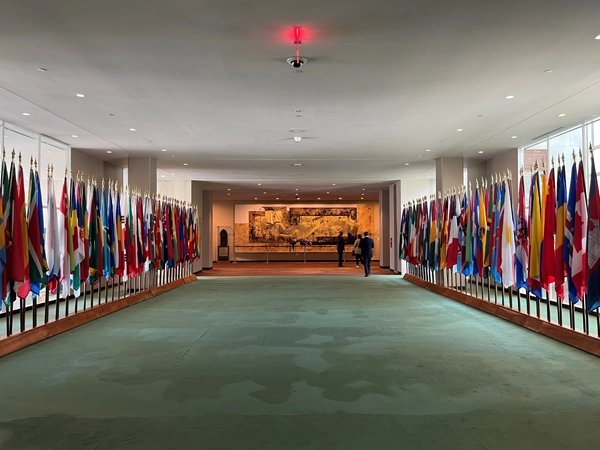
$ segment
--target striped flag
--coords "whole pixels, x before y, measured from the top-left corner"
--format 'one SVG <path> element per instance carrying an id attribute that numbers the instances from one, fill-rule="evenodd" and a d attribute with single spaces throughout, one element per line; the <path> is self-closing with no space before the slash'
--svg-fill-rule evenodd
<path id="1" fill-rule="evenodd" d="M 60 298 L 67 298 L 70 293 L 70 252 L 69 239 L 69 209 L 67 181 L 66 175 L 65 174 L 63 185 L 58 215 L 58 221 L 57 225 L 59 242 L 58 248 L 60 252 L 60 273 L 59 277 L 60 283 Z"/>
<path id="2" fill-rule="evenodd" d="M 515 263 L 516 267 L 516 279 L 515 286 L 517 289 L 524 288 L 528 289 L 527 281 L 528 275 L 529 253 L 529 246 L 528 217 L 525 208 L 525 199 L 524 176 L 525 175 L 521 174 L 519 185 L 519 191 L 517 221 L 517 242 Z"/>
<path id="3" fill-rule="evenodd" d="M 588 220 L 587 213 L 587 202 L 582 160 L 579 165 L 577 180 L 574 226 L 572 261 L 571 270 L 572 268 L 572 279 L 578 298 L 582 299 L 586 289 L 586 269 L 587 265 L 586 248 L 587 224 Z"/>
<path id="4" fill-rule="evenodd" d="M 533 293 L 540 298 L 542 297 L 541 286 L 541 249 L 543 237 L 541 195 L 540 180 L 539 173 L 535 172 L 532 179 L 530 198 L 530 241 L 529 256 L 528 279 L 528 286 Z"/>
<path id="5" fill-rule="evenodd" d="M 45 256 L 43 230 L 44 226 L 43 217 L 43 209 L 41 201 L 41 194 L 39 191 L 39 179 L 31 167 L 30 172 L 29 186 L 28 225 L 28 240 L 30 287 L 31 292 L 38 297 L 44 284 L 48 281 L 46 275 L 47 265 Z"/>
<path id="6" fill-rule="evenodd" d="M 18 287 L 17 294 L 21 299 L 25 299 L 28 295 L 30 291 L 30 285 L 29 262 L 28 254 L 29 250 L 29 241 L 27 229 L 27 220 L 23 169 L 19 163 L 18 172 L 18 177 L 13 180 L 12 224 L 11 245 L 8 250 L 7 260 L 8 264 L 9 279 L 15 282 L 15 286 Z"/>
<path id="7" fill-rule="evenodd" d="M 556 224 L 555 261 L 555 291 L 559 299 L 564 299 L 564 281 L 566 274 L 566 265 L 564 256 L 565 240 L 565 227 L 567 211 L 567 204 L 566 185 L 565 170 L 564 166 L 559 166 L 557 180 L 557 189 L 556 196 L 557 200 L 556 209 Z"/>
<path id="8" fill-rule="evenodd" d="M 588 295 L 587 302 L 587 308 L 589 313 L 600 306 L 600 197 L 597 176 L 593 154 L 593 149 L 590 147 L 591 159 L 590 190 L 589 203 L 589 212 L 587 226 L 587 291 Z"/>
<path id="9" fill-rule="evenodd" d="M 515 247 L 515 228 L 513 214 L 512 201 L 510 193 L 508 189 L 508 181 L 505 181 L 505 191 L 503 207 L 501 215 L 502 219 L 501 264 L 502 281 L 504 287 L 511 287 L 515 282 L 515 272 L 514 257 L 516 248 Z"/>
<path id="10" fill-rule="evenodd" d="M 549 290 L 551 284 L 555 282 L 555 242 L 556 220 L 556 202 L 554 176 L 554 168 L 552 168 L 547 180 L 546 196 L 545 201 L 543 228 L 543 236 L 541 256 L 541 285 L 544 290 Z"/>
<path id="11" fill-rule="evenodd" d="M 5 284 L 3 280 L 4 278 L 4 272 L 7 264 L 6 245 L 7 241 L 6 232 L 6 228 L 4 218 L 4 205 L 5 201 L 4 194 L 4 187 L 1 183 L 1 179 L 6 171 L 6 165 L 3 158 L 0 175 L 0 311 L 2 310 L 3 301 L 7 294 Z"/>
<path id="12" fill-rule="evenodd" d="M 567 267 L 567 279 L 568 293 L 570 301 L 574 303 L 578 303 L 577 291 L 572 279 L 572 257 L 574 241 L 575 208 L 576 202 L 577 178 L 577 169 L 575 159 L 572 166 L 566 213 L 564 244 L 564 257 Z"/>

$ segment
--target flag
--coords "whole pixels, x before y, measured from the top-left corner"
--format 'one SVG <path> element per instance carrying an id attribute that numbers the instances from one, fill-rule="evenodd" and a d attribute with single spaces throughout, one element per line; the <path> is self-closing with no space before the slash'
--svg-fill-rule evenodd
<path id="1" fill-rule="evenodd" d="M 532 179 L 530 198 L 530 243 L 529 252 L 528 285 L 531 291 L 538 297 L 542 298 L 541 285 L 541 249 L 543 237 L 542 220 L 542 211 L 540 191 L 540 184 L 539 173 L 535 172 Z"/>
<path id="2" fill-rule="evenodd" d="M 564 166 L 559 166 L 557 180 L 557 189 L 556 196 L 557 200 L 556 209 L 556 224 L 555 261 L 555 291 L 559 299 L 564 299 L 564 279 L 566 275 L 566 265 L 564 257 L 565 230 L 566 216 L 566 206 L 567 202 L 566 195 L 566 187 L 565 170 Z"/>
<path id="3" fill-rule="evenodd" d="M 587 308 L 589 313 L 600 306 L 600 196 L 598 188 L 598 182 L 592 148 L 590 148 L 591 158 L 590 190 L 589 199 L 589 212 L 587 226 L 587 291 L 588 295 L 587 300 Z"/>
<path id="4" fill-rule="evenodd" d="M 6 263 L 7 265 L 2 273 L 2 286 L 1 290 L 3 296 L 0 301 L 8 298 L 10 285 L 8 266 L 8 260 L 9 248 L 11 244 L 10 240 L 12 227 L 11 208 L 12 210 L 12 190 L 14 174 L 14 162 L 11 162 L 10 173 L 7 169 L 5 162 L 3 158 L 2 165 L 2 186 L 3 208 L 4 239 L 5 245 Z"/>
<path id="5" fill-rule="evenodd" d="M 11 245 L 8 250 L 7 261 L 9 275 L 9 279 L 15 282 L 15 287 L 18 287 L 17 294 L 21 299 L 25 299 L 28 295 L 30 291 L 30 281 L 28 252 L 29 242 L 27 228 L 24 180 L 23 170 L 21 164 L 19 164 L 18 171 L 18 176 L 13 182 L 12 223 Z"/>
<path id="6" fill-rule="evenodd" d="M 587 211 L 587 200 L 582 161 L 580 161 L 577 178 L 576 201 L 574 223 L 572 262 L 571 268 L 572 270 L 572 279 L 578 298 L 582 299 L 586 289 L 586 269 L 587 265 L 586 250 L 587 222 L 588 222 Z"/>
<path id="7" fill-rule="evenodd" d="M 47 278 L 46 274 L 47 266 L 45 255 L 43 229 L 44 225 L 43 218 L 43 209 L 41 201 L 41 194 L 39 191 L 39 180 L 36 174 L 31 167 L 30 171 L 29 188 L 29 202 L 27 215 L 28 225 L 28 241 L 29 262 L 30 290 L 35 296 L 39 296 L 41 291 L 42 285 L 47 282 Z"/>
<path id="8" fill-rule="evenodd" d="M 4 222 L 4 192 L 3 187 L 0 183 L 0 279 L 2 281 L 7 261 L 6 254 L 6 238 L 5 234 L 6 228 Z M 4 283 L 0 281 L 0 312 L 2 309 L 3 301 L 6 294 L 5 290 Z M 3 159 L 2 164 L 2 172 L 0 172 L 0 179 L 5 169 L 5 163 Z"/>
<path id="9" fill-rule="evenodd" d="M 83 248 L 80 249 L 80 234 L 77 200 L 76 185 L 75 181 L 71 176 L 70 185 L 70 204 L 69 208 L 70 256 L 70 268 L 72 276 L 71 283 L 76 299 L 80 296 L 81 277 L 80 274 L 80 264 L 83 258 L 81 252 Z"/>
<path id="10" fill-rule="evenodd" d="M 119 277 L 123 277 L 125 274 L 125 250 L 124 239 L 123 218 L 120 193 L 117 189 L 116 194 L 116 199 L 115 204 L 116 208 L 115 215 L 116 239 L 117 239 L 116 246 L 117 250 L 116 265 L 116 273 Z"/>
<path id="11" fill-rule="evenodd" d="M 517 242 L 515 263 L 516 277 L 515 287 L 518 289 L 523 288 L 528 288 L 527 281 L 528 275 L 529 253 L 529 235 L 528 218 L 525 207 L 525 198 L 524 177 L 522 173 L 521 178 L 520 176 L 518 199 L 517 226 Z"/>
<path id="12" fill-rule="evenodd" d="M 60 287 L 59 298 L 67 298 L 70 293 L 70 250 L 69 239 L 70 235 L 69 230 L 69 215 L 67 179 L 65 174 L 63 185 L 58 215 L 58 231 L 60 258 L 60 274 L 59 278 L 60 282 Z"/>
<path id="13" fill-rule="evenodd" d="M 443 203 L 441 222 L 440 243 L 440 247 L 439 266 L 440 270 L 447 268 L 447 249 L 448 227 L 448 218 L 449 198 L 447 194 L 444 198 Z"/>
<path id="14" fill-rule="evenodd" d="M 429 229 L 429 259 L 428 264 L 431 269 L 437 270 L 436 251 L 437 233 L 438 229 L 437 216 L 437 202 L 435 198 L 432 198 L 430 206 L 430 216 L 429 218 L 430 222 Z M 190 226 L 193 227 L 193 223 L 192 212 L 191 207 L 189 212 L 190 218 Z M 191 229 L 189 233 L 194 233 Z M 192 235 L 189 239 L 193 239 Z M 193 255 L 192 251 L 189 252 Z"/>
<path id="15" fill-rule="evenodd" d="M 541 256 L 541 285 L 543 289 L 550 290 L 550 284 L 555 282 L 555 268 L 556 264 L 555 257 L 555 242 L 556 220 L 556 204 L 554 174 L 554 168 L 552 168 L 547 181 L 546 196 L 544 212 L 545 216 L 543 223 L 543 236 Z"/>
<path id="16" fill-rule="evenodd" d="M 473 215 L 473 199 L 472 192 L 469 196 L 465 190 L 464 197 L 464 206 L 463 227 L 465 236 L 464 237 L 464 245 L 462 253 L 462 273 L 466 276 L 473 274 Z"/>
<path id="17" fill-rule="evenodd" d="M 80 270 L 81 282 L 88 282 L 89 276 L 89 220 L 87 204 L 88 204 L 88 196 L 86 187 L 86 183 L 82 179 L 79 184 L 79 187 L 77 191 L 78 201 L 78 217 L 81 236 L 83 258 L 80 265 Z"/>
<path id="18" fill-rule="evenodd" d="M 493 209 L 493 219 L 492 226 L 494 230 L 494 234 L 491 249 L 490 274 L 498 284 L 502 281 L 500 270 L 502 252 L 500 246 L 502 242 L 502 228 L 501 215 L 504 198 L 503 189 L 501 183 L 497 182 L 494 187 L 495 199 Z"/>
<path id="19" fill-rule="evenodd" d="M 502 221 L 502 233 L 501 254 L 502 252 L 501 265 L 502 281 L 504 287 L 511 287 L 515 282 L 515 271 L 514 258 L 516 249 L 515 246 L 515 229 L 511 196 L 508 187 L 508 181 L 505 181 L 505 191 L 503 208 L 501 213 Z"/>
<path id="20" fill-rule="evenodd" d="M 457 193 L 451 197 L 450 216 L 450 228 L 448 240 L 447 259 L 447 267 L 452 268 L 457 265 L 460 250 L 459 239 L 459 224 L 458 222 L 460 218 L 460 202 Z"/>
<path id="21" fill-rule="evenodd" d="M 568 295 L 571 302 L 577 303 L 579 300 L 572 278 L 572 257 L 574 238 L 575 207 L 576 203 L 577 170 L 575 160 L 572 166 L 567 205 L 565 226 L 564 241 L 564 252 L 563 256 L 567 267 L 567 277 Z"/>
<path id="22" fill-rule="evenodd" d="M 495 187 L 495 185 L 492 180 L 490 187 L 486 191 L 485 203 L 487 207 L 486 224 L 486 237 L 484 257 L 484 272 L 486 276 L 490 276 L 490 270 L 492 258 L 492 251 L 495 233 L 494 222 Z"/>
<path id="23" fill-rule="evenodd" d="M 89 281 L 92 285 L 97 283 L 101 277 L 102 273 L 102 256 L 101 233 L 102 233 L 98 201 L 98 188 L 94 185 L 90 185 L 89 217 L 89 224 L 88 228 L 89 238 Z"/>
<path id="24" fill-rule="evenodd" d="M 60 240 L 57 226 L 58 222 L 57 210 L 54 189 L 54 184 L 53 175 L 50 173 L 48 177 L 47 188 L 47 205 L 46 230 L 45 234 L 46 238 L 45 245 L 46 254 L 48 265 L 48 286 L 53 294 L 56 292 L 60 278 L 60 249 L 59 244 Z"/>

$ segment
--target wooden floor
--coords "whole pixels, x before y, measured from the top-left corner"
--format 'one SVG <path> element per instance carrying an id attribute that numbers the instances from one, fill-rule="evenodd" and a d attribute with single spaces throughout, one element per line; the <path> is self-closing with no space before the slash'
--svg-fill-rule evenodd
<path id="1" fill-rule="evenodd" d="M 330 276 L 347 276 L 364 277 L 364 272 L 363 268 L 356 268 L 355 262 L 348 262 L 342 267 L 338 267 L 336 262 L 310 262 L 306 263 L 298 262 L 273 262 L 269 263 L 259 262 L 239 262 L 234 264 L 229 262 L 215 262 L 212 269 L 204 269 L 198 276 L 313 276 L 317 275 Z M 379 268 L 379 262 L 374 262 L 371 269 L 371 276 L 382 275 L 390 275 L 395 274 L 388 268 Z"/>

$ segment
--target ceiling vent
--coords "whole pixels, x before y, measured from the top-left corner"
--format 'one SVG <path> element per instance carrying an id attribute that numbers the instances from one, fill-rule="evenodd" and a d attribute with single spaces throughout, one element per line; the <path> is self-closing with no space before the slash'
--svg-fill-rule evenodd
<path id="1" fill-rule="evenodd" d="M 533 141 L 535 141 L 544 137 L 548 137 L 547 136 L 556 132 L 563 129 L 565 127 L 560 127 L 553 130 L 547 132 L 539 136 L 532 138 Z"/>

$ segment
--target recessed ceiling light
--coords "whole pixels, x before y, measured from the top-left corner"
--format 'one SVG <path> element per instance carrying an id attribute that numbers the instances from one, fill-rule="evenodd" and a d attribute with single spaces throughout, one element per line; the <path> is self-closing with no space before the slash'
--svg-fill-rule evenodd
<path id="1" fill-rule="evenodd" d="M 137 130 L 134 128 L 130 128 L 129 131 L 133 131 L 132 132 Z"/>
<path id="2" fill-rule="evenodd" d="M 317 200 L 321 200 L 321 198 L 317 198 Z"/>
<path id="3" fill-rule="evenodd" d="M 518 137 L 516 136 L 511 136 L 512 139 L 516 139 Z"/>
<path id="4" fill-rule="evenodd" d="M 21 114 L 25 116 L 30 116 L 30 113 L 28 113 L 24 112 L 24 113 Z"/>
<path id="5" fill-rule="evenodd" d="M 504 98 L 506 99 L 512 99 L 515 97 L 513 95 L 509 95 Z"/>
<path id="6" fill-rule="evenodd" d="M 342 200 L 342 197 L 339 197 L 339 200 Z"/>
<path id="7" fill-rule="evenodd" d="M 297 196 L 297 200 L 300 200 L 299 196 L 298 198 Z"/>
<path id="8" fill-rule="evenodd" d="M 552 69 L 547 69 L 543 71 L 545 72 L 543 73 L 552 73 Z"/>
<path id="9" fill-rule="evenodd" d="M 108 150 L 107 151 L 108 154 L 112 154 L 112 151 Z"/>
<path id="10" fill-rule="evenodd" d="M 264 193 L 263 191 L 263 194 L 267 194 L 266 190 Z"/>
<path id="11" fill-rule="evenodd" d="M 298 191 L 300 189 L 296 188 L 295 191 Z"/>
<path id="12" fill-rule="evenodd" d="M 600 40 L 600 35 L 598 35 L 594 38 L 597 40 Z"/>
<path id="13" fill-rule="evenodd" d="M 431 149 L 427 149 L 424 151 L 429 152 L 431 151 Z"/>
<path id="14" fill-rule="evenodd" d="M 292 165 L 296 167 L 300 167 L 303 165 L 299 163 L 295 163 L 295 164 Z"/>
<path id="15" fill-rule="evenodd" d="M 258 182 L 258 186 L 261 186 L 263 184 L 259 183 Z"/>
<path id="16" fill-rule="evenodd" d="M 175 174 L 173 173 L 170 174 L 173 176 L 175 176 Z"/>
<path id="17" fill-rule="evenodd" d="M 255 197 L 254 200 L 258 200 L 259 199 Z"/>
<path id="18" fill-rule="evenodd" d="M 86 97 L 85 94 L 76 94 L 76 96 L 80 98 L 84 98 Z"/>
<path id="19" fill-rule="evenodd" d="M 558 117 L 563 117 L 567 115 L 564 113 L 560 113 L 562 114 L 558 114 Z"/>
<path id="20" fill-rule="evenodd" d="M 73 138 L 77 138 L 79 136 L 77 135 L 72 135 Z"/>
<path id="21" fill-rule="evenodd" d="M 367 190 L 365 189 L 367 188 L 362 188 L 363 191 Z"/>
<path id="22" fill-rule="evenodd" d="M 168 150 L 166 149 L 161 149 L 162 152 L 166 152 Z"/>
<path id="23" fill-rule="evenodd" d="M 229 196 L 232 194 L 228 193 L 226 194 Z"/>
<path id="24" fill-rule="evenodd" d="M 164 176 L 166 175 L 161 175 L 162 178 L 166 177 Z"/>
<path id="25" fill-rule="evenodd" d="M 276 200 L 280 200 L 279 199 L 277 196 Z"/>
<path id="26" fill-rule="evenodd" d="M 48 70 L 46 69 L 41 67 L 37 69 L 37 70 L 41 72 L 45 72 Z"/>
<path id="27" fill-rule="evenodd" d="M 333 183 L 332 186 L 335 186 L 337 184 Z"/>
<path id="28" fill-rule="evenodd" d="M 292 133 L 299 133 L 306 132 L 306 129 L 300 128 L 290 128 L 288 131 Z"/>
<path id="29" fill-rule="evenodd" d="M 231 191 L 231 189 L 229 188 L 226 190 Z"/>
<path id="30" fill-rule="evenodd" d="M 418 158 L 421 158 L 423 156 L 419 155 L 418 154 Z"/>
<path id="31" fill-rule="evenodd" d="M 405 163 L 405 166 L 408 166 L 409 164 L 410 163 Z"/>
<path id="32" fill-rule="evenodd" d="M 480 154 L 485 153 L 482 151 L 477 152 Z"/>
<path id="33" fill-rule="evenodd" d="M 184 166 L 188 166 L 188 163 L 183 163 Z"/>
<path id="34" fill-rule="evenodd" d="M 462 132 L 463 130 L 464 129 L 460 128 L 455 131 L 459 132 Z"/>
<path id="35" fill-rule="evenodd" d="M 325 193 L 329 194 L 331 192 L 328 191 Z"/>

